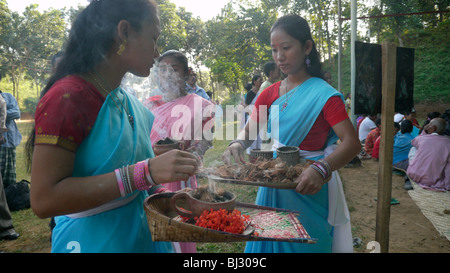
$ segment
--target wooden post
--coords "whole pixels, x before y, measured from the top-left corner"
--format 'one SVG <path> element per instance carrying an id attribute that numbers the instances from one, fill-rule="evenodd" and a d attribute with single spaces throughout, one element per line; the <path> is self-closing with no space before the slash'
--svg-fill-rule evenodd
<path id="1" fill-rule="evenodd" d="M 387 253 L 389 249 L 389 230 L 392 182 L 393 145 L 394 131 L 395 90 L 396 84 L 396 48 L 395 44 L 388 42 L 382 42 L 382 102 L 381 125 L 381 132 L 380 153 L 379 164 L 378 187 L 378 195 L 376 221 L 376 232 L 375 239 L 380 245 L 380 252 Z"/>

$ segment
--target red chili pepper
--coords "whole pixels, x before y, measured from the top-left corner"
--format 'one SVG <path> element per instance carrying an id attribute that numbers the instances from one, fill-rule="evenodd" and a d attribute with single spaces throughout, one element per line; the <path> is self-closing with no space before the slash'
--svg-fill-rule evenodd
<path id="1" fill-rule="evenodd" d="M 211 210 L 205 210 L 199 217 L 195 217 L 196 225 L 202 227 L 233 233 L 239 234 L 243 232 L 250 223 L 250 216 L 246 215 L 241 215 L 241 212 L 235 209 L 231 213 L 223 209 L 217 210 Z"/>

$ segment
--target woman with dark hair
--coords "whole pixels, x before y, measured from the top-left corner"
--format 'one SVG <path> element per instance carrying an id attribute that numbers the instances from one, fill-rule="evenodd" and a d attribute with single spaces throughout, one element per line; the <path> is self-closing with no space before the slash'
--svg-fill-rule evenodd
<path id="1" fill-rule="evenodd" d="M 361 149 L 356 133 L 346 112 L 342 94 L 337 91 L 321 78 L 321 64 L 308 24 L 302 17 L 295 15 L 287 15 L 278 19 L 272 27 L 270 32 L 272 55 L 282 72 L 287 75 L 285 79 L 265 89 L 258 97 L 249 122 L 237 139 L 231 143 L 223 155 L 224 162 L 230 163 L 232 157 L 236 162 L 243 161 L 243 150 L 251 145 L 250 128 L 263 128 L 267 123 L 268 131 L 274 142 L 273 149 L 283 146 L 299 146 L 301 156 L 316 162 L 305 169 L 296 181 L 298 183 L 295 190 L 283 190 L 263 187 L 259 188 L 256 201 L 258 205 L 290 209 L 300 211 L 299 219 L 311 236 L 318 239 L 317 244 L 305 244 L 278 242 L 247 242 L 246 252 L 349 252 L 353 250 L 349 215 L 339 176 L 336 170 L 344 166 L 354 158 Z M 273 120 L 279 120 L 278 125 Z M 339 146 L 336 141 L 340 140 Z"/>
<path id="2" fill-rule="evenodd" d="M 55 217 L 56 224 L 52 234 L 52 252 L 173 252 L 171 244 L 162 242 L 152 242 L 143 205 L 148 193 L 157 193 L 163 188 L 158 184 L 186 179 L 194 173 L 197 167 L 197 160 L 191 153 L 180 151 L 173 151 L 155 158 L 149 138 L 154 117 L 138 100 L 121 89 L 120 84 L 126 71 L 138 76 L 148 76 L 154 61 L 159 55 L 156 44 L 160 32 L 157 5 L 153 0 L 94 0 L 79 14 L 73 24 L 64 54 L 43 92 L 35 113 L 35 126 L 27 146 L 31 163 L 31 207 L 40 218 Z"/>
<path id="3" fill-rule="evenodd" d="M 250 90 L 248 90 L 248 92 L 245 97 L 245 103 L 246 105 L 250 105 L 254 104 L 254 100 L 258 93 L 263 80 L 261 75 L 253 75 L 251 84 L 252 86 Z"/>
<path id="4" fill-rule="evenodd" d="M 155 116 L 155 120 L 150 134 L 152 145 L 155 145 L 158 141 L 170 138 L 182 141 L 183 149 L 191 152 L 200 158 L 202 158 L 204 154 L 212 145 L 212 135 L 208 137 L 202 133 L 207 132 L 211 132 L 214 123 L 212 111 L 215 109 L 213 103 L 194 93 L 188 94 L 186 87 L 186 80 L 188 77 L 188 61 L 185 55 L 179 51 L 171 50 L 162 54 L 158 60 L 157 73 L 158 90 L 152 92 L 153 96 L 147 99 L 144 104 L 148 107 Z M 167 183 L 162 185 L 170 191 L 178 191 L 186 188 L 197 189 L 197 180 L 195 174 L 187 179 L 181 180 L 175 183 Z M 185 253 L 192 253 L 196 252 L 196 243 L 174 243 L 177 251 Z M 158 149 L 155 149 L 155 154 L 160 157 Z"/>

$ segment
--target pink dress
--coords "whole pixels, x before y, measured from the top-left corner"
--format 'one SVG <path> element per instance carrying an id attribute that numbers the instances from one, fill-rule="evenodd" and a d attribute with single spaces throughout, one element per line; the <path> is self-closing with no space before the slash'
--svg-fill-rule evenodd
<path id="1" fill-rule="evenodd" d="M 151 97 L 144 103 L 151 111 L 155 117 L 150 136 L 152 145 L 159 141 L 168 137 L 172 139 L 184 141 L 185 151 L 203 138 L 203 132 L 211 131 L 214 124 L 214 113 L 215 105 L 209 101 L 195 94 L 190 94 L 165 103 L 159 102 L 160 96 Z M 197 180 L 195 174 L 186 181 L 180 181 L 172 183 L 167 183 L 161 185 L 173 192 L 186 188 L 197 189 Z M 196 243 L 174 243 L 175 249 L 183 253 L 196 253 Z"/>
<path id="2" fill-rule="evenodd" d="M 417 150 L 415 153 L 414 159 L 410 160 L 409 165 L 407 170 L 407 174 L 413 181 L 417 183 L 423 188 L 436 191 L 446 191 L 450 190 L 450 137 L 448 136 L 435 134 L 423 134 L 423 133 L 412 140 L 412 144 Z"/>

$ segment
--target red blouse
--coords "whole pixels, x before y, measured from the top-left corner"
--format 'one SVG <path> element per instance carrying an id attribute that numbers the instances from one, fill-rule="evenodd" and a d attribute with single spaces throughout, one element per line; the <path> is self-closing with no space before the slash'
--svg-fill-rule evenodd
<path id="1" fill-rule="evenodd" d="M 331 127 L 348 118 L 348 115 L 345 109 L 345 105 L 341 98 L 337 96 L 332 96 L 326 103 L 311 129 L 303 141 L 299 146 L 300 150 L 314 151 L 323 149 L 326 141 L 328 133 Z M 255 103 L 255 107 L 252 113 L 252 118 L 255 120 L 260 120 L 257 116 L 259 112 L 259 105 L 266 105 L 268 110 L 273 102 L 279 98 L 279 88 L 281 84 L 281 81 L 274 84 L 264 90 L 258 97 Z"/>
<path id="2" fill-rule="evenodd" d="M 39 145 L 46 144 L 59 146 L 75 153 L 77 148 L 87 136 L 95 123 L 98 114 L 105 100 L 101 93 L 90 83 L 78 76 L 67 76 L 57 81 L 40 100 L 37 107 L 35 115 L 35 126 L 36 134 L 35 145 Z"/>

